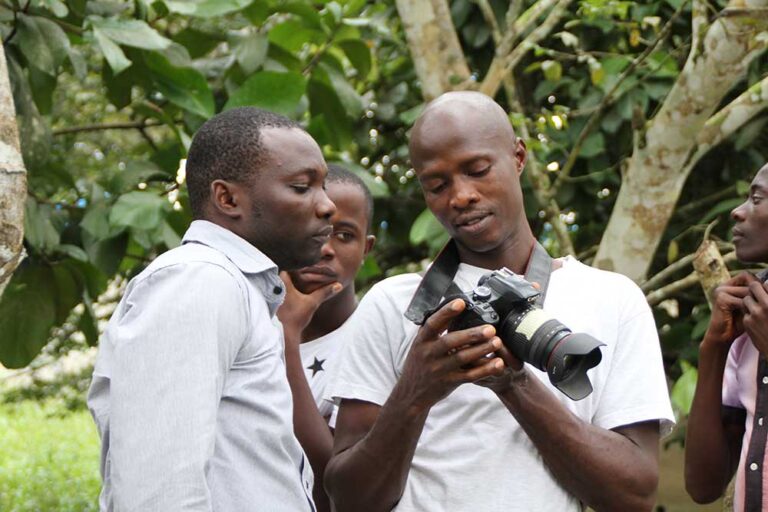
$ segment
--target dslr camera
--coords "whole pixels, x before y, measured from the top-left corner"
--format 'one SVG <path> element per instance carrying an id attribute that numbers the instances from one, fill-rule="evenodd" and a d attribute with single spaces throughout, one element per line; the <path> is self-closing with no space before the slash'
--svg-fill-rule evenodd
<path id="1" fill-rule="evenodd" d="M 493 325 L 505 346 L 519 359 L 547 372 L 551 383 L 572 400 L 581 400 L 590 394 L 593 389 L 586 372 L 600 362 L 602 357 L 600 347 L 605 344 L 586 333 L 573 333 L 569 328 L 550 316 L 535 304 L 541 293 L 528 281 L 506 268 L 485 275 L 478 281 L 478 286 L 468 293 L 454 294 L 446 298 L 434 311 L 451 301 L 460 298 L 466 303 L 466 309 L 451 322 L 448 331 L 456 331 L 486 324 Z"/>

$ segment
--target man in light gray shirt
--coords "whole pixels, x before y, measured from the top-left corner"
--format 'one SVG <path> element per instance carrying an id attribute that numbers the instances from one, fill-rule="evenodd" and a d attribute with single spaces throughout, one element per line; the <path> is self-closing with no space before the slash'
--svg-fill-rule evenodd
<path id="1" fill-rule="evenodd" d="M 313 511 L 313 475 L 293 428 L 293 401 L 285 369 L 282 337 L 275 313 L 285 294 L 277 269 L 289 270 L 313 264 L 332 231 L 330 219 L 336 208 L 322 189 L 327 169 L 318 144 L 295 123 L 283 117 L 254 108 L 240 108 L 215 116 L 201 127 L 191 145 L 186 168 L 191 207 L 194 219 L 180 246 L 163 254 L 131 281 L 102 338 L 88 402 L 102 439 L 101 471 L 104 483 L 100 499 L 101 511 Z"/>

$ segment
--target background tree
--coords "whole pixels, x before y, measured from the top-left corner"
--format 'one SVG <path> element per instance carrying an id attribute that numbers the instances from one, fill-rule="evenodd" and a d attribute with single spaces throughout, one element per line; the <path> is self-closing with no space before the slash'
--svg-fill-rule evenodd
<path id="1" fill-rule="evenodd" d="M 687 0 L 476 0 L 382 1 L 198 0 L 194 1 L 0 0 L 0 22 L 30 188 L 25 198 L 25 258 L 0 301 L 0 361 L 12 368 L 26 365 L 52 335 L 61 340 L 80 330 L 91 345 L 98 339 L 99 308 L 93 306 L 110 283 L 132 276 L 163 250 L 175 246 L 189 221 L 181 162 L 195 129 L 215 112 L 242 105 L 262 106 L 301 120 L 320 143 L 327 158 L 347 163 L 365 178 L 376 196 L 377 249 L 363 269 L 360 285 L 418 266 L 445 242 L 445 234 L 425 207 L 407 158 L 407 131 L 426 100 L 450 89 L 476 89 L 493 96 L 512 113 L 511 120 L 532 151 L 525 182 L 527 214 L 538 236 L 554 254 L 574 253 L 586 261 L 624 273 L 641 283 L 655 309 L 670 377 L 678 381 L 674 400 L 684 412 L 696 357 L 695 340 L 707 325 L 708 309 L 691 268 L 692 255 L 712 221 L 721 221 L 705 233 L 728 252 L 727 212 L 743 197 L 749 177 L 766 159 L 766 12 L 768 0 L 699 2 Z"/>

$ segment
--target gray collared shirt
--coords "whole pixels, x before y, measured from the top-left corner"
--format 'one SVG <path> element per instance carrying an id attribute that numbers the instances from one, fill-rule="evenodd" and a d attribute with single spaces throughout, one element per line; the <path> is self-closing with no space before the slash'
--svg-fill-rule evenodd
<path id="1" fill-rule="evenodd" d="M 101 470 L 103 481 L 100 505 L 102 511 L 312 511 L 312 471 L 293 432 L 292 397 L 286 375 L 281 331 L 274 315 L 285 295 L 276 265 L 260 251 L 230 231 L 206 221 L 194 221 L 185 235 L 182 246 L 162 254 L 130 283 L 101 340 L 88 403 L 102 439 Z"/>

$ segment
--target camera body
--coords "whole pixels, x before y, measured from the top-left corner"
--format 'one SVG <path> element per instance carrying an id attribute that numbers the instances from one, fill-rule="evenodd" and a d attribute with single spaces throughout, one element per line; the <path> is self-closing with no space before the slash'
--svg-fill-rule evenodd
<path id="1" fill-rule="evenodd" d="M 589 395 L 593 389 L 585 372 L 599 363 L 602 357 L 599 347 L 605 345 L 587 333 L 574 333 L 564 325 L 544 312 L 536 303 L 540 295 L 539 290 L 521 276 L 503 267 L 483 276 L 471 292 L 452 295 L 446 298 L 438 308 L 459 297 L 465 301 L 466 308 L 449 326 L 449 332 L 486 324 L 493 325 L 505 346 L 520 360 L 548 373 L 550 381 L 554 386 L 573 400 L 579 400 Z"/>

